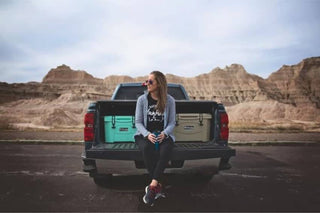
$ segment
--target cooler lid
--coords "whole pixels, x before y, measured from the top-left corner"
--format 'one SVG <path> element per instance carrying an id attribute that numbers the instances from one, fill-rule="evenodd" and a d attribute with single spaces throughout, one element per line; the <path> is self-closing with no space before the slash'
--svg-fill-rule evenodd
<path id="1" fill-rule="evenodd" d="M 177 119 L 182 120 L 199 120 L 200 118 L 205 119 L 211 119 L 212 117 L 212 115 L 208 113 L 184 113 L 182 114 L 177 114 Z"/>
<path id="2" fill-rule="evenodd" d="M 134 119 L 133 116 L 104 116 L 104 121 L 111 122 L 111 121 L 120 122 L 130 122 Z"/>

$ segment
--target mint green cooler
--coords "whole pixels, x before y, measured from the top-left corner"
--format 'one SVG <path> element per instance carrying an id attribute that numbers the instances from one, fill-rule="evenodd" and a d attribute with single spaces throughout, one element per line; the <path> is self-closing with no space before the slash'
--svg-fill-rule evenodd
<path id="1" fill-rule="evenodd" d="M 134 135 L 136 131 L 135 123 L 135 119 L 134 116 L 106 116 L 104 117 L 105 131 L 105 142 L 109 143 L 124 142 L 134 142 Z"/>

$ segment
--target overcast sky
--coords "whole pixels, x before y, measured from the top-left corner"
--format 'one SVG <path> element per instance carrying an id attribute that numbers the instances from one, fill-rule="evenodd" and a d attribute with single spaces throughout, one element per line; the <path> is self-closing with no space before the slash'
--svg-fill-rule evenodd
<path id="1" fill-rule="evenodd" d="M 219 0 L 84 0 L 0 0 L 0 80 L 11 83 L 16 82 L 42 81 L 42 79 L 50 69 L 65 64 L 76 70 L 84 70 L 98 78 L 104 78 L 110 75 L 129 75 L 133 77 L 146 75 L 153 70 L 159 70 L 163 72 L 181 76 L 190 77 L 209 72 L 216 67 L 224 68 L 234 63 L 242 64 L 247 72 L 266 78 L 273 72 L 278 70 L 283 64 L 290 65 L 299 63 L 302 59 L 320 55 L 320 0 Z"/>

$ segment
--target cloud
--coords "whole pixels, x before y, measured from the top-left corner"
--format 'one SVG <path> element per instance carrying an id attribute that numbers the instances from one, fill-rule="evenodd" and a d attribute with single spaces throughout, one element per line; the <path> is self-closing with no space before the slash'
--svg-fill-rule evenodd
<path id="1" fill-rule="evenodd" d="M 1 81 L 13 82 L 40 81 L 50 69 L 65 63 L 75 69 L 85 70 L 95 76 L 101 78 L 114 74 L 121 74 L 135 76 L 145 75 L 155 69 L 168 73 L 184 76 L 193 76 L 207 72 L 218 66 L 222 67 L 235 63 L 243 64 L 247 71 L 265 77 L 285 64 L 294 64 L 307 57 L 319 56 L 320 43 L 318 38 L 320 33 L 319 27 L 320 16 L 317 10 L 320 6 L 320 1 L 306 0 L 235 1 L 177 0 L 173 1 L 119 0 L 55 0 L 26 0 L 22 1 L 1 1 L 0 6 L 0 57 Z"/>

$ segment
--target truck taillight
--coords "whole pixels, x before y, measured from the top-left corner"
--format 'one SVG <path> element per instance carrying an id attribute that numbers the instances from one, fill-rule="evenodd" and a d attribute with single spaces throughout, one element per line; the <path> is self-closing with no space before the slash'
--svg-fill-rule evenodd
<path id="1" fill-rule="evenodd" d="M 228 124 L 229 122 L 227 112 L 226 114 L 225 112 L 220 114 L 220 139 L 223 140 L 228 140 L 229 134 L 229 129 Z"/>
<path id="2" fill-rule="evenodd" d="M 94 139 L 94 113 L 87 113 L 85 114 L 84 123 L 85 124 L 84 131 L 84 141 L 93 141 Z"/>

